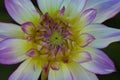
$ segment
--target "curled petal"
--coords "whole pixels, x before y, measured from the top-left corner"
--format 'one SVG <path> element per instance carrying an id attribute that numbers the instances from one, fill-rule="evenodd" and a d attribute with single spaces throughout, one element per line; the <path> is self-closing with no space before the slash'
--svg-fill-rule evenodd
<path id="1" fill-rule="evenodd" d="M 86 7 L 86 9 L 92 8 L 96 9 L 98 13 L 95 20 L 94 19 L 94 23 L 101 23 L 108 19 L 112 18 L 113 17 L 118 13 L 120 12 L 120 0 L 88 0 Z"/>
<path id="2" fill-rule="evenodd" d="M 72 77 L 72 76 L 69 70 L 66 65 L 67 64 L 62 63 L 59 65 L 61 65 L 59 70 L 54 70 L 50 68 L 48 79 L 49 80 L 73 80 Z"/>
<path id="3" fill-rule="evenodd" d="M 33 33 L 35 25 L 34 27 L 34 24 L 30 23 L 32 22 L 27 22 L 21 25 L 23 26 L 21 27 L 23 31 L 27 34 L 29 34 L 29 35 Z"/>
<path id="4" fill-rule="evenodd" d="M 27 57 L 26 53 L 31 47 L 31 46 L 27 41 L 19 39 L 7 39 L 0 42 L 0 63 L 5 64 L 14 64 L 22 61 L 28 58 L 28 55 Z"/>
<path id="5" fill-rule="evenodd" d="M 89 45 L 89 46 L 97 48 L 102 48 L 106 47 L 111 43 L 116 41 L 120 41 L 120 30 L 118 29 L 111 28 L 104 26 L 106 25 L 98 24 L 92 24 L 87 26 L 82 30 L 83 32 L 81 33 L 88 33 L 94 36 L 95 38 L 95 40 L 90 44 Z"/>
<path id="6" fill-rule="evenodd" d="M 88 9 L 86 10 L 82 13 L 81 18 L 86 24 L 87 25 L 91 23 L 95 18 L 97 13 L 96 10 L 91 8 L 92 9 Z"/>
<path id="7" fill-rule="evenodd" d="M 80 39 L 81 39 L 80 45 L 81 47 L 85 47 L 89 45 L 89 44 L 95 40 L 95 37 L 93 35 L 86 33 L 84 33 L 80 35 Z"/>
<path id="8" fill-rule="evenodd" d="M 91 60 L 91 56 L 90 53 L 86 52 L 82 52 L 80 53 L 71 54 L 70 56 L 70 60 L 71 59 L 76 62 L 78 63 L 82 63 L 87 62 Z"/>
<path id="9" fill-rule="evenodd" d="M 93 75 L 93 73 L 86 70 L 81 66 L 78 64 L 74 63 L 70 63 L 67 65 L 72 75 L 73 79 L 71 80 L 98 80 L 98 79 L 94 73 Z"/>
<path id="10" fill-rule="evenodd" d="M 55 70 L 59 70 L 60 66 L 60 63 L 58 62 L 53 62 L 53 64 L 52 62 L 50 66 L 51 68 L 51 69 Z"/>
<path id="11" fill-rule="evenodd" d="M 18 68 L 9 78 L 9 80 L 38 80 L 39 77 L 42 69 L 40 65 L 41 64 L 36 61 L 31 60 L 33 59 L 29 59 L 27 60 L 21 64 Z"/>
<path id="12" fill-rule="evenodd" d="M 64 5 L 62 9 L 61 7 L 60 14 L 60 15 L 64 15 L 65 9 Z"/>
<path id="13" fill-rule="evenodd" d="M 34 24 L 38 24 L 39 22 L 40 17 L 39 14 L 32 3 L 31 0 L 5 0 L 5 5 L 7 9 L 8 12 L 13 19 L 20 24 L 23 24 L 25 22 L 33 22 Z"/>
<path id="14" fill-rule="evenodd" d="M 102 51 L 98 49 L 93 49 L 87 48 L 87 50 L 91 53 L 92 59 L 91 61 L 84 63 L 81 64 L 83 67 L 90 71 L 94 73 L 101 74 L 107 74 L 111 73 L 115 71 L 115 67 L 113 63 L 109 58 L 106 54 L 105 56 L 105 53 Z"/>
<path id="15" fill-rule="evenodd" d="M 35 50 L 34 49 L 30 49 L 30 50 L 26 52 L 29 57 L 31 57 L 35 56 Z"/>
<path id="16" fill-rule="evenodd" d="M 22 38 L 20 39 L 24 38 L 24 34 L 21 29 L 20 26 L 14 24 L 8 23 L 6 23 L 0 22 L 0 38 L 4 39 L 7 38 Z"/>

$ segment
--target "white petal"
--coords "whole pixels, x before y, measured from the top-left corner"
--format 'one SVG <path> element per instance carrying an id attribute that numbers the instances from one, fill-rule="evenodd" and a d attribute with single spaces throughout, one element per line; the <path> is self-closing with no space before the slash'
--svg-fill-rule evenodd
<path id="1" fill-rule="evenodd" d="M 39 14 L 32 3 L 31 0 L 5 0 L 5 5 L 7 9 L 8 12 L 13 19 L 20 24 L 22 24 L 26 22 L 33 22 L 34 24 L 38 24 L 39 22 L 40 17 Z"/>
<path id="2" fill-rule="evenodd" d="M 0 22 L 0 38 L 4 38 L 2 39 L 9 38 L 24 38 L 24 34 L 21 29 L 20 26 L 14 24 L 8 23 L 4 23 Z"/>
<path id="3" fill-rule="evenodd" d="M 111 43 L 116 41 L 120 41 L 120 30 L 118 29 L 110 28 L 104 25 L 100 24 L 92 24 L 87 26 L 82 30 L 84 34 L 84 32 L 85 32 L 90 34 L 94 36 L 95 38 L 95 40 L 90 44 L 89 45 L 89 46 L 97 48 L 102 48 L 106 47 Z"/>
<path id="4" fill-rule="evenodd" d="M 37 0 L 39 7 L 44 14 L 47 12 L 52 15 L 53 14 L 57 11 L 60 10 L 61 5 L 63 1 L 64 0 Z"/>
<path id="5" fill-rule="evenodd" d="M 72 17 L 78 15 L 76 14 L 80 14 L 80 13 L 84 8 L 86 4 L 87 0 L 66 0 L 68 1 L 64 0 L 63 5 L 62 3 L 61 9 L 64 5 L 65 7 L 65 16 L 68 17 Z"/>
<path id="6" fill-rule="evenodd" d="M 115 67 L 114 64 L 106 54 L 102 51 L 98 49 L 96 49 L 86 48 L 86 51 L 87 49 L 90 54 L 91 52 L 92 60 L 91 61 L 84 63 L 81 64 L 83 67 L 92 72 L 98 74 L 107 74 L 111 73 L 115 71 Z"/>
<path id="7" fill-rule="evenodd" d="M 18 39 L 7 39 L 0 42 L 0 63 L 5 64 L 14 64 L 22 61 L 28 58 L 28 55 L 27 57 L 26 53 L 30 48 L 31 50 L 31 44 L 29 44 L 26 40 Z"/>
<path id="8" fill-rule="evenodd" d="M 80 13 L 83 9 L 85 5 L 87 0 L 37 0 L 38 2 L 38 4 L 42 12 L 45 13 L 47 12 L 51 14 L 52 16 L 56 11 L 60 11 L 64 6 L 65 8 L 65 15 L 66 17 L 70 17 L 75 16 L 75 15 Z"/>
<path id="9" fill-rule="evenodd" d="M 93 73 L 86 70 L 78 64 L 74 63 L 69 63 L 68 66 L 69 70 L 70 70 L 73 77 L 73 80 L 98 80 L 98 79 L 94 73 L 93 75 Z"/>
<path id="10" fill-rule="evenodd" d="M 42 69 L 40 65 L 37 61 L 34 61 L 30 59 L 27 60 L 21 64 L 18 68 L 9 78 L 9 80 L 38 80 L 39 77 Z"/>

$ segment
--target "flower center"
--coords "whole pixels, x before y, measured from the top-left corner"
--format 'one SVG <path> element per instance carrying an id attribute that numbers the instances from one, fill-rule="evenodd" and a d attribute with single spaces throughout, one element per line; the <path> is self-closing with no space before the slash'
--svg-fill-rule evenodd
<path id="1" fill-rule="evenodd" d="M 31 41 L 31 42 L 35 44 L 37 52 L 38 52 L 38 55 L 46 55 L 47 58 L 45 58 L 49 61 L 53 61 L 64 60 L 66 60 L 62 58 L 67 56 L 66 55 L 69 53 L 70 49 L 70 46 L 68 45 L 71 45 L 70 37 L 71 33 L 70 29 L 70 25 L 64 21 L 61 20 L 57 18 L 52 18 L 51 15 L 50 17 L 48 13 L 45 13 L 41 18 L 41 20 L 38 27 L 34 27 L 32 35 L 27 35 L 28 38 L 27 39 Z"/>
<path id="2" fill-rule="evenodd" d="M 60 33 L 56 31 L 54 32 L 53 33 L 50 37 L 50 43 L 54 45 L 61 45 L 62 43 L 63 38 L 62 37 L 61 33 Z"/>

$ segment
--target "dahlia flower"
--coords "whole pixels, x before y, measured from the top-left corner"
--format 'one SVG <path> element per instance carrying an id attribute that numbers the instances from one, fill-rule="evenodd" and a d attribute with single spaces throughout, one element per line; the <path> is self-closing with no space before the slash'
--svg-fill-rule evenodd
<path id="1" fill-rule="evenodd" d="M 108 57 L 101 49 L 107 47 L 111 43 L 120 40 L 120 30 L 108 27 L 102 24 L 101 23 L 108 19 L 109 19 L 116 15 L 120 10 L 120 0 L 37 0 L 39 8 L 35 7 L 31 1 L 32 0 L 5 0 L 5 5 L 7 10 L 10 15 L 18 24 L 0 22 L 0 63 L 3 64 L 9 64 L 9 65 L 18 63 L 22 62 L 15 72 L 9 77 L 9 80 L 38 80 L 40 76 L 41 80 L 98 80 L 95 74 L 107 74 L 111 73 L 115 71 L 115 67 L 112 61 Z"/>

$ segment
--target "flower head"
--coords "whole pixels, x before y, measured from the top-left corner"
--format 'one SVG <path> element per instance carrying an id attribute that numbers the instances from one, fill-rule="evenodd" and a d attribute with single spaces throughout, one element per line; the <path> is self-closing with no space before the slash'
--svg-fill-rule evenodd
<path id="1" fill-rule="evenodd" d="M 48 77 L 48 80 L 98 80 L 95 74 L 106 74 L 116 71 L 113 63 L 100 49 L 105 47 L 112 42 L 120 40 L 120 30 L 107 27 L 101 23 L 106 20 L 112 17 L 120 11 L 120 6 L 119 8 L 120 1 L 116 0 L 112 1 L 112 0 L 97 1 L 79 0 L 37 0 L 40 10 L 36 9 L 32 4 L 31 0 L 5 0 L 5 3 L 7 10 L 10 15 L 19 25 L 8 23 L 0 23 L 0 36 L 1 40 L 0 45 L 0 63 L 5 64 L 14 64 L 19 62 L 24 61 L 18 68 L 10 77 L 9 80 L 37 80 L 41 74 L 41 80 L 46 80 Z"/>

